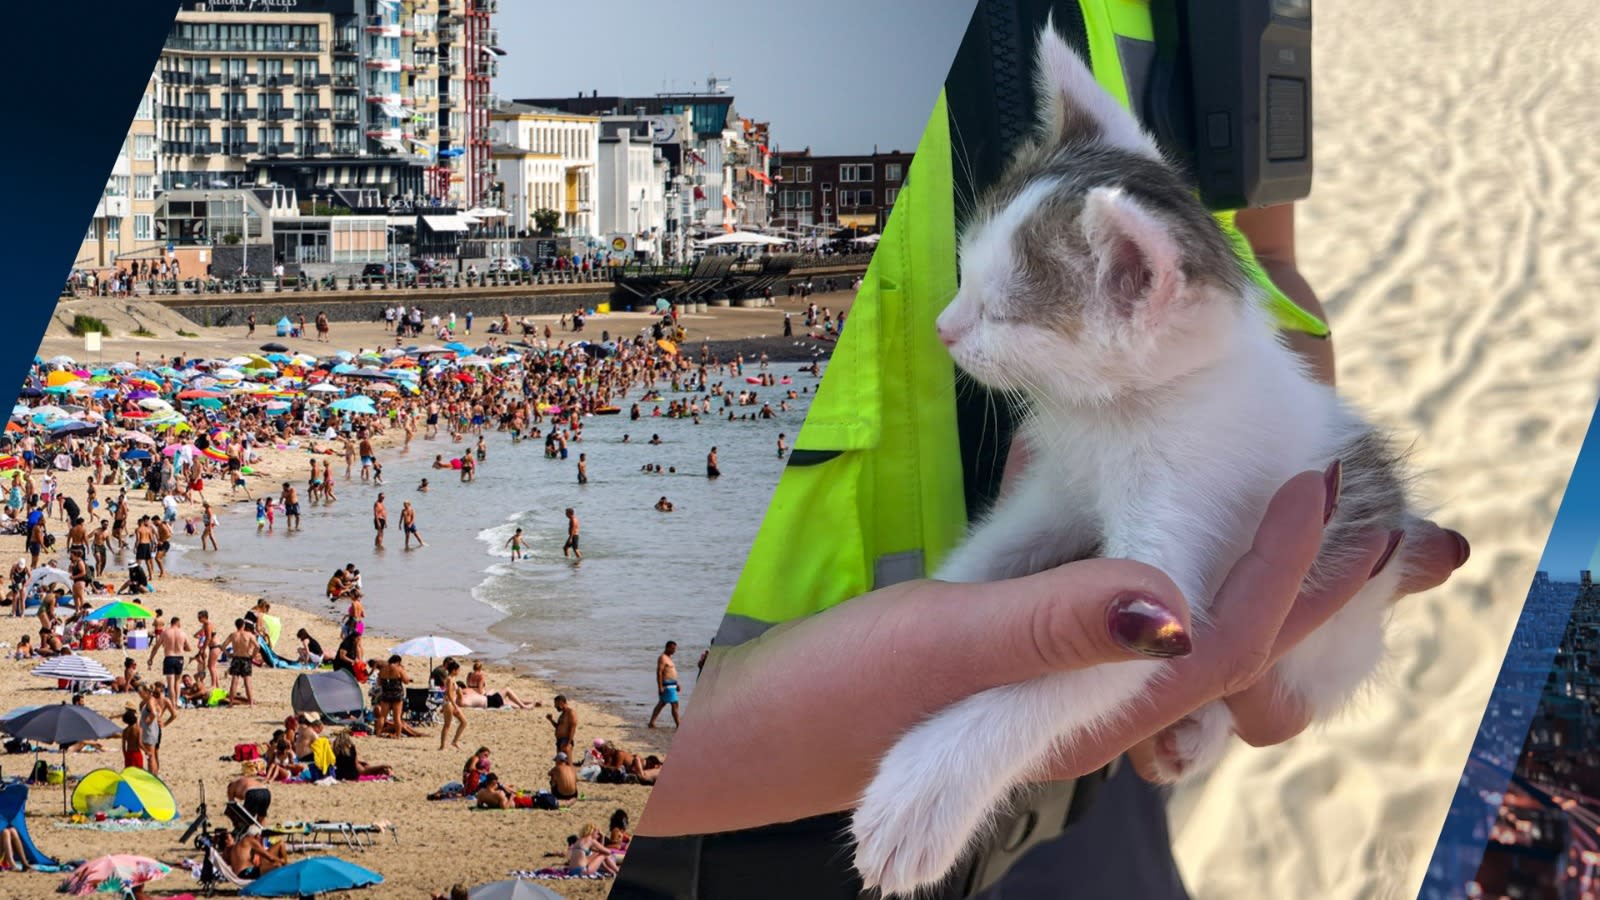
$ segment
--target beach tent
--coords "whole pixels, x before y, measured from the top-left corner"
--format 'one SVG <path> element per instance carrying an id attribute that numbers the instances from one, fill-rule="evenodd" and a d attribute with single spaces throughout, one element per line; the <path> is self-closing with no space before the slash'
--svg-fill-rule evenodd
<path id="1" fill-rule="evenodd" d="M 278 337 L 286 337 L 290 335 L 293 325 L 286 315 L 280 319 L 276 324 L 276 332 Z"/>
<path id="2" fill-rule="evenodd" d="M 47 856 L 32 842 L 24 815 L 29 791 L 28 785 L 24 783 L 14 783 L 0 787 L 0 828 L 13 828 L 17 831 L 30 865 L 43 865 L 52 866 L 59 865 L 57 861 Z"/>
<path id="3" fill-rule="evenodd" d="M 294 713 L 316 712 L 333 724 L 346 725 L 364 720 L 366 708 L 364 689 L 347 670 L 325 673 L 304 673 L 297 678 L 291 690 L 291 703 Z"/>
<path id="4" fill-rule="evenodd" d="M 80 814 L 91 815 L 101 812 L 126 811 L 128 818 L 146 818 L 163 822 L 172 820 L 177 814 L 176 802 L 169 788 L 156 776 L 141 768 L 129 767 L 119 772 L 106 768 L 94 770 L 81 779 L 71 798 L 72 808 Z"/>

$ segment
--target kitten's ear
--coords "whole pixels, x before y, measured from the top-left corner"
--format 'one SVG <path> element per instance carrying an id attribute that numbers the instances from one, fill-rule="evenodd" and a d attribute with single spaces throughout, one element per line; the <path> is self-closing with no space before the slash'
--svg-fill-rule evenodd
<path id="1" fill-rule="evenodd" d="M 1080 223 L 1095 264 L 1097 295 L 1107 299 L 1115 312 L 1153 324 L 1162 320 L 1184 287 L 1181 249 L 1171 229 L 1156 216 L 1118 187 L 1099 187 L 1090 191 L 1086 198 Z"/>
<path id="2" fill-rule="evenodd" d="M 1160 159 L 1155 143 L 1144 132 L 1133 114 L 1114 99 L 1101 87 L 1084 61 L 1054 28 L 1053 13 L 1040 31 L 1035 69 L 1039 121 L 1048 140 L 1055 145 L 1070 143 L 1102 143 Z"/>

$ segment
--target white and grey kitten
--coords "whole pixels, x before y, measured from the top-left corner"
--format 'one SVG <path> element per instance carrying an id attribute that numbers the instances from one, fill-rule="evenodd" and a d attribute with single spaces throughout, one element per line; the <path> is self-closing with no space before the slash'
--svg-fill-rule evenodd
<path id="1" fill-rule="evenodd" d="M 1222 231 L 1130 113 L 1103 91 L 1075 52 L 1047 24 L 1039 41 L 1040 135 L 1019 153 L 961 240 L 961 289 L 937 323 L 956 363 L 983 384 L 1024 394 L 1031 410 L 1019 436 L 1029 451 L 1026 473 L 936 573 L 942 581 L 979 582 L 1022 576 L 1091 556 L 1137 560 L 1163 570 L 1182 591 L 1199 625 L 1229 568 L 1247 551 L 1270 497 L 1294 474 L 1343 462 L 1338 504 L 1311 576 L 1338 571 L 1368 529 L 1398 530 L 1411 520 L 1403 478 L 1385 439 L 1308 371 L 1284 340 Z M 867 886 L 898 895 L 940 882 L 1016 787 L 1041 774 L 1051 755 L 1158 691 L 1166 663 L 1153 659 L 1108 664 L 981 692 L 938 713 L 903 736 L 885 758 L 853 817 L 854 863 Z M 1276 676 L 1320 720 L 1337 710 L 1375 669 L 1383 652 L 1385 620 L 1407 562 L 1403 543 L 1393 559 L 1341 611 L 1276 664 Z M 1158 764 L 1168 781 L 1203 771 L 1218 761 L 1231 733 L 1232 715 L 1219 700 L 1181 722 Z"/>

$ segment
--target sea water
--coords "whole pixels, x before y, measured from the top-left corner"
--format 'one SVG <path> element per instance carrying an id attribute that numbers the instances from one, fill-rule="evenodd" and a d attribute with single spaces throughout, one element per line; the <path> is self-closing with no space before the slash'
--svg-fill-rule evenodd
<path id="1" fill-rule="evenodd" d="M 369 630 L 406 638 L 432 633 L 452 637 L 476 651 L 472 657 L 513 663 L 551 681 L 577 699 L 606 706 L 635 721 L 655 704 L 654 662 L 667 640 L 676 640 L 682 695 L 692 694 L 697 659 L 716 629 L 783 466 L 775 449 L 780 432 L 792 447 L 818 380 L 792 363 L 772 363 L 770 373 L 793 376 L 793 385 L 761 388 L 728 380 L 733 390 L 752 389 L 774 406 L 776 418 L 729 422 L 719 397 L 701 421 L 649 417 L 654 402 L 641 402 L 643 418 L 630 421 L 626 401 L 619 415 L 586 417 L 583 441 L 569 442 L 567 460 L 546 460 L 542 438 L 513 444 L 508 433 L 485 431 L 488 454 L 473 483 L 462 484 L 456 470 L 431 468 L 436 454 L 448 461 L 474 445 L 476 437 L 414 439 L 409 452 L 380 451 L 385 483 L 381 488 L 344 475 L 343 457 L 333 458 L 337 501 L 323 506 L 306 503 L 307 457 L 296 456 L 288 474 L 301 496 L 302 530 L 288 533 L 280 510 L 271 534 L 257 530 L 252 507 L 235 506 L 218 529 L 220 551 L 182 553 L 181 574 L 222 578 L 234 589 L 303 608 L 343 612 L 322 598 L 332 570 L 352 562 L 361 571 Z M 582 563 L 562 557 L 567 507 L 574 507 L 581 524 Z M 417 528 L 428 547 L 406 551 L 399 523 L 403 500 L 417 508 Z M 373 549 L 372 503 L 382 490 L 390 522 L 383 550 Z M 520 525 L 530 558 L 513 561 L 505 542 Z M 717 446 L 721 479 L 706 478 L 706 454 Z M 278 494 L 282 482 L 252 479 L 252 492 Z M 588 485 L 576 484 L 578 453 L 588 454 Z M 339 635 L 332 626 L 314 635 L 330 652 Z M 242 610 L 212 610 L 213 620 L 228 626 Z M 803 392 L 787 412 L 776 409 L 789 388 Z M 677 468 L 677 474 L 647 474 L 640 469 L 648 463 Z M 367 656 L 383 657 L 390 648 L 368 641 Z M 653 509 L 663 495 L 676 506 L 670 514 Z M 760 404 L 732 409 L 740 416 L 759 411 Z M 683 396 L 668 392 L 659 405 Z M 425 477 L 430 491 L 417 491 Z"/>

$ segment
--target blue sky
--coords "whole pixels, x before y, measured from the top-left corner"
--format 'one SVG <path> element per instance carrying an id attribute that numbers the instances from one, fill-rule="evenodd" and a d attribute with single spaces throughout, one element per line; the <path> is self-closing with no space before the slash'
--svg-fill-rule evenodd
<path id="1" fill-rule="evenodd" d="M 703 90 L 708 74 L 731 80 L 736 109 L 744 116 L 770 122 L 777 147 L 796 150 L 808 145 L 820 154 L 914 149 L 974 7 L 973 0 L 812 0 L 806 2 L 717 5 L 627 1 L 591 8 L 507 0 L 494 18 L 508 55 L 502 59 L 493 90 L 502 97 L 558 96 L 598 90 L 601 95 L 648 95 L 667 90 Z"/>

